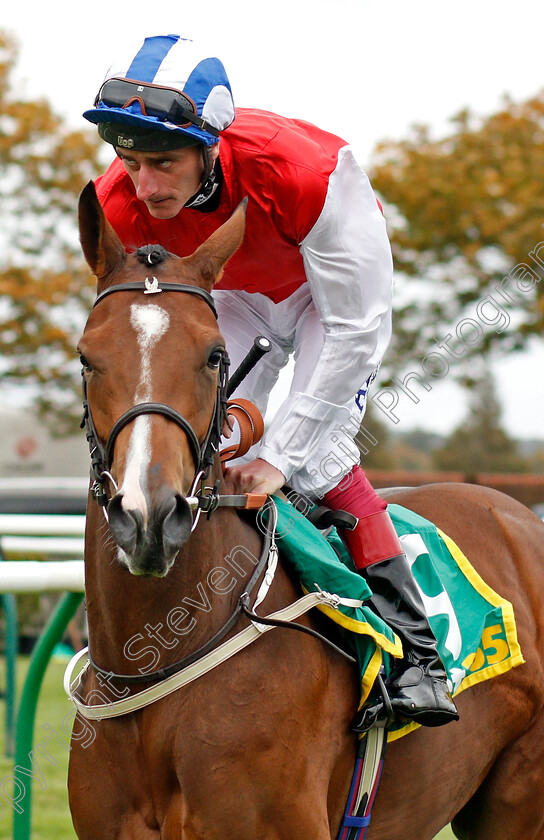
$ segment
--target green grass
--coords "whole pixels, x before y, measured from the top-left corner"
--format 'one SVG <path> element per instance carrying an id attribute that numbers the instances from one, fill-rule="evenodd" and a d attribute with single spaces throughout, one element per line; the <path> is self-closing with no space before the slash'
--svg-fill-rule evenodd
<path id="1" fill-rule="evenodd" d="M 43 791 L 38 779 L 34 779 L 32 785 L 32 840 L 76 840 L 69 811 L 66 783 L 69 752 L 52 739 L 46 746 L 51 760 L 58 762 L 54 765 L 43 754 L 36 752 L 38 762 L 46 787 Z M 37 713 L 34 742 L 36 746 L 40 745 L 49 734 L 43 725 L 49 725 L 64 737 L 62 730 L 62 719 L 71 712 L 72 707 L 65 695 L 62 686 L 65 663 L 53 661 L 49 666 L 43 682 Z M 3 779 L 12 775 L 13 767 L 13 760 L 6 757 L 4 748 L 5 728 L 5 704 L 0 701 L 0 786 Z M 13 810 L 4 799 L 0 799 L 5 811 L 4 815 L 0 823 L 0 837 L 6 839 L 12 836 Z M 17 665 L 18 699 L 28 665 L 29 657 L 20 657 Z M 14 790 L 9 780 L 4 788 L 8 796 Z M 3 671 L 0 686 L 5 685 Z"/>
<path id="2" fill-rule="evenodd" d="M 47 749 L 52 759 L 58 762 L 54 765 L 38 752 L 38 762 L 47 787 L 43 791 L 37 779 L 33 783 L 32 812 L 32 840 L 76 840 L 69 812 L 66 784 L 68 761 L 68 753 L 53 739 L 47 745 Z M 48 735 L 43 725 L 49 725 L 62 735 L 62 721 L 72 708 L 63 691 L 62 682 L 65 664 L 61 662 L 52 661 L 45 676 L 38 706 L 34 742 L 37 747 Z M 0 787 L 3 778 L 11 776 L 13 768 L 13 761 L 5 756 L 4 746 L 5 726 L 5 706 L 0 701 Z M 7 840 L 12 837 L 12 810 L 1 797 L 0 802 L 4 803 L 5 813 L 0 822 L 0 838 Z M 18 697 L 28 666 L 28 657 L 20 657 L 18 661 Z M 454 835 L 448 826 L 436 836 L 435 840 L 454 840 Z M 3 660 L 0 664 L 0 686 L 4 686 Z M 7 783 L 5 789 L 8 796 L 12 789 L 11 784 Z"/>

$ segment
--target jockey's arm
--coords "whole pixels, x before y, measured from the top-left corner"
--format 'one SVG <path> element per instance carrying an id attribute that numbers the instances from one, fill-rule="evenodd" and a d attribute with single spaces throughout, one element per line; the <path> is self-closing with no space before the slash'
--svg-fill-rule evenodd
<path id="1" fill-rule="evenodd" d="M 324 341 L 305 391 L 292 392 L 279 409 L 266 432 L 256 461 L 238 468 L 237 481 L 246 491 L 264 487 L 263 492 L 274 492 L 268 488 L 276 484 L 275 490 L 308 460 L 322 435 L 329 433 L 346 419 L 345 403 L 355 396 L 381 362 L 391 336 L 392 278 L 392 257 L 384 218 L 368 180 L 348 147 L 340 152 L 338 164 L 330 179 L 326 200 L 319 218 L 300 246 L 310 290 L 324 331 Z"/>

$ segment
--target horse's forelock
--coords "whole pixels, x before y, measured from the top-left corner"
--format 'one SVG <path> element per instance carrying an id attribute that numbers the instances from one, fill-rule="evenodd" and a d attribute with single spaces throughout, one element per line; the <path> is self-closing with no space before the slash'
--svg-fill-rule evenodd
<path id="1" fill-rule="evenodd" d="M 137 249 L 136 254 L 139 261 L 145 264 L 157 265 L 165 261 L 168 257 L 168 253 L 163 246 L 156 244 L 148 244 Z"/>

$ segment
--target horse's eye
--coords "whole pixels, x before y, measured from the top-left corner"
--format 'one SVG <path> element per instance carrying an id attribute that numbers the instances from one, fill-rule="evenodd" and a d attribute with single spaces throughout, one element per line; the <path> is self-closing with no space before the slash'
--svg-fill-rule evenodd
<path id="1" fill-rule="evenodd" d="M 92 370 L 92 366 L 91 364 L 83 354 L 79 354 L 79 359 L 81 364 L 84 369 L 90 371 Z"/>
<path id="2" fill-rule="evenodd" d="M 223 348 L 215 348 L 210 354 L 208 358 L 207 364 L 210 369 L 214 370 L 218 369 L 223 358 L 224 352 Z"/>

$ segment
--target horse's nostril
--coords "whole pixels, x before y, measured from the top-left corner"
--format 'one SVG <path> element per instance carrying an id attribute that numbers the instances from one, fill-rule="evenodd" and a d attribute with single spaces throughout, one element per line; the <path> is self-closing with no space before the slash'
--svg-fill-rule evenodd
<path id="1" fill-rule="evenodd" d="M 136 508 L 127 510 L 122 506 L 123 494 L 119 493 L 114 496 L 108 506 L 109 525 L 112 536 L 119 547 L 129 556 L 129 570 L 138 569 L 138 574 L 148 573 L 155 574 L 158 570 L 165 573 L 179 551 L 191 534 L 192 522 L 192 515 L 187 501 L 180 495 L 171 491 L 155 508 L 151 505 L 146 528 L 142 512 Z"/>
<path id="2" fill-rule="evenodd" d="M 170 500 L 169 509 L 163 519 L 162 536 L 163 547 L 166 558 L 172 558 L 185 543 L 191 534 L 192 518 L 191 511 L 187 502 L 181 495 L 177 494 Z"/>
<path id="3" fill-rule="evenodd" d="M 114 539 L 121 549 L 129 555 L 134 554 L 139 539 L 143 529 L 143 518 L 141 512 L 137 510 L 124 510 L 122 506 L 122 494 L 116 494 L 109 503 L 108 508 L 109 526 Z"/>

